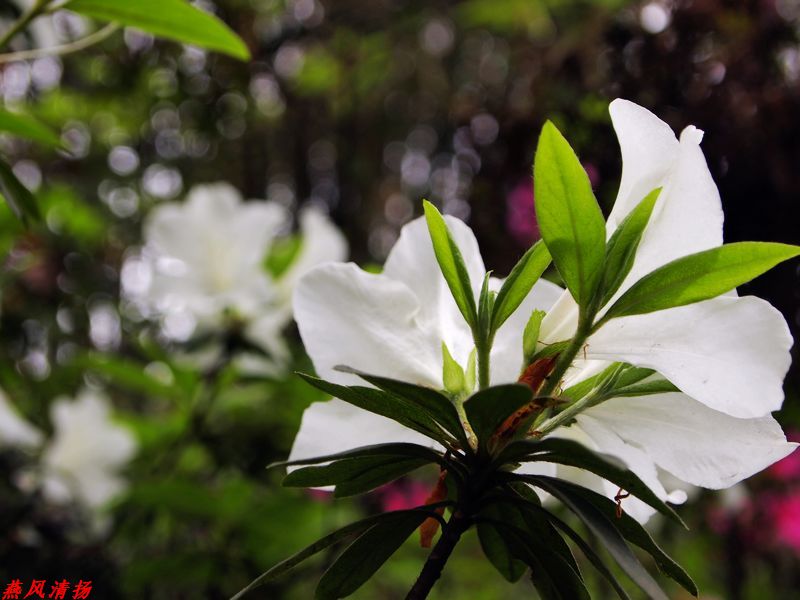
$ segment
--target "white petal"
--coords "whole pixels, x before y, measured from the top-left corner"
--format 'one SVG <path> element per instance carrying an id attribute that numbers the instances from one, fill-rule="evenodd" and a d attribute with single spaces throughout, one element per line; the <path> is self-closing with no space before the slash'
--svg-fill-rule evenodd
<path id="1" fill-rule="evenodd" d="M 497 332 L 491 354 L 491 384 L 511 383 L 517 381 L 522 367 L 522 340 L 524 329 L 533 310 L 549 310 L 562 294 L 562 288 L 542 278 L 534 286 L 531 291 L 518 308 L 506 321 Z"/>
<path id="2" fill-rule="evenodd" d="M 42 437 L 42 433 L 27 421 L 21 417 L 3 392 L 0 390 L 0 447 L 12 447 L 16 446 L 24 448 L 32 448 L 37 446 L 41 443 Z"/>
<path id="3" fill-rule="evenodd" d="M 429 328 L 418 322 L 419 302 L 407 286 L 386 276 L 366 273 L 353 264 L 329 263 L 311 270 L 301 278 L 294 295 L 294 313 L 305 347 L 319 375 L 327 380 L 352 384 L 362 381 L 357 377 L 332 370 L 336 365 L 346 365 L 366 372 L 438 388 L 442 388 L 442 363 L 440 338 L 435 328 Z"/>
<path id="4" fill-rule="evenodd" d="M 764 416 L 780 408 L 783 400 L 782 382 L 790 364 L 789 349 L 793 341 L 782 315 L 768 303 L 758 298 L 724 296 L 696 304 L 643 315 L 613 319 L 590 338 L 587 350 L 588 358 L 628 362 L 637 366 L 655 369 L 688 395 L 714 409 L 740 418 Z"/>
<path id="5" fill-rule="evenodd" d="M 329 217 L 316 208 L 310 207 L 302 211 L 299 218 L 302 240 L 299 255 L 285 274 L 280 278 L 280 285 L 285 298 L 290 301 L 292 291 L 296 285 L 300 277 L 313 267 L 326 262 L 338 262 L 346 260 L 348 253 L 348 244 L 342 233 L 331 221 Z"/>
<path id="6" fill-rule="evenodd" d="M 440 332 L 439 339 L 445 341 L 452 355 L 460 364 L 464 365 L 473 347 L 472 337 L 443 277 L 436 259 L 425 219 L 421 217 L 403 226 L 398 240 L 387 258 L 383 272 L 386 276 L 404 283 L 419 300 L 420 308 L 418 319 L 421 325 Z M 465 262 L 476 299 L 485 275 L 485 270 L 477 242 L 470 228 L 460 220 L 446 215 L 445 219 Z"/>
<path id="7" fill-rule="evenodd" d="M 332 399 L 324 402 L 315 402 L 304 412 L 300 428 L 295 438 L 289 460 L 296 460 L 328 455 L 364 446 L 376 444 L 404 442 L 414 443 L 434 448 L 437 444 L 428 438 L 389 419 L 358 408 L 338 399 Z"/>
<path id="8" fill-rule="evenodd" d="M 614 230 L 624 218 L 651 190 L 662 185 L 677 157 L 679 144 L 671 128 L 647 109 L 623 99 L 617 99 L 610 103 L 609 110 L 613 125 L 619 141 L 623 165 L 619 191 L 612 211 L 608 220 L 610 230 Z"/>
<path id="9" fill-rule="evenodd" d="M 770 416 L 751 419 L 738 419 L 710 409 L 680 392 L 636 398 L 616 398 L 589 409 L 578 420 L 582 422 L 592 419 L 601 423 L 628 443 L 639 448 L 659 466 L 682 480 L 695 485 L 715 489 L 728 487 L 758 472 L 792 452 L 797 445 L 788 443 L 778 423 Z"/>

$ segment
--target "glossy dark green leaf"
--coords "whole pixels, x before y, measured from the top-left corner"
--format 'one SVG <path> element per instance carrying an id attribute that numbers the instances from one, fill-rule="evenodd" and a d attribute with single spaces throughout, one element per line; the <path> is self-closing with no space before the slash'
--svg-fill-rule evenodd
<path id="1" fill-rule="evenodd" d="M 494 303 L 492 314 L 492 331 L 497 331 L 502 325 L 517 309 L 540 278 L 551 262 L 551 256 L 544 243 L 539 241 L 525 253 L 513 268 L 501 286 Z"/>
<path id="2" fill-rule="evenodd" d="M 601 276 L 604 261 L 606 236 L 605 221 L 595 198 L 586 172 L 567 141 L 549 120 L 542 129 L 535 157 L 534 176 L 536 214 L 542 237 L 560 274 L 577 303 L 584 308 L 591 302 Z"/>
<path id="3" fill-rule="evenodd" d="M 580 574 L 557 552 L 538 539 L 527 532 L 507 523 L 499 522 L 493 523 L 507 545 L 516 556 L 531 568 L 531 579 L 542 600 L 590 600 L 590 596 Z"/>
<path id="4" fill-rule="evenodd" d="M 445 430 L 466 446 L 467 444 L 466 436 L 457 411 L 450 400 L 443 394 L 434 389 L 388 378 L 372 375 L 344 366 L 336 366 L 337 370 L 354 374 L 382 390 L 402 398 L 404 400 L 417 406 L 424 411 Z"/>
<path id="5" fill-rule="evenodd" d="M 57 133 L 48 126 L 29 115 L 10 111 L 0 108 L 0 131 L 9 133 L 18 137 L 27 139 L 52 147 L 56 148 L 61 146 L 61 142 Z"/>
<path id="6" fill-rule="evenodd" d="M 400 547 L 405 541 L 428 517 L 430 513 L 412 511 L 379 521 L 352 543 L 323 575 L 316 589 L 316 599 L 321 600 L 333 600 L 350 595 L 365 583 Z"/>
<path id="7" fill-rule="evenodd" d="M 39 221 L 41 217 L 35 198 L 31 192 L 20 182 L 7 163 L 0 159 L 0 193 L 3 197 L 11 209 L 19 219 L 26 223 L 30 221 Z"/>
<path id="8" fill-rule="evenodd" d="M 606 313 L 603 320 L 630 315 L 642 314 L 698 302 L 724 294 L 760 275 L 781 262 L 800 255 L 800 247 L 786 244 L 761 242 L 740 242 L 722 246 L 683 257 L 666 264 L 640 279 L 619 298 Z"/>
<path id="9" fill-rule="evenodd" d="M 333 396 L 360 408 L 391 419 L 405 426 L 444 444 L 451 444 L 453 440 L 437 423 L 430 415 L 417 404 L 399 396 L 383 390 L 358 386 L 344 386 L 336 384 L 305 374 L 299 374 L 303 379 L 315 387 Z"/>
<path id="10" fill-rule="evenodd" d="M 424 211 L 431 238 L 435 255 L 445 280 L 461 313 L 470 327 L 476 331 L 478 324 L 478 317 L 474 294 L 467 269 L 460 251 L 455 242 L 448 228 L 444 219 L 436 207 L 427 201 L 423 201 Z"/>
<path id="11" fill-rule="evenodd" d="M 542 476 L 536 476 L 537 485 L 555 497 L 580 518 L 590 531 L 596 535 L 602 544 L 628 576 L 653 600 L 667 600 L 667 596 L 632 551 L 613 522 L 575 490 L 579 486 L 554 478 Z"/>
<path id="12" fill-rule="evenodd" d="M 513 583 L 519 580 L 527 568 L 526 564 L 514 556 L 511 550 L 499 531 L 496 524 L 483 520 L 477 523 L 476 528 L 481 547 L 486 557 L 499 573 L 508 581 Z M 501 508 L 496 504 L 488 507 L 481 512 L 482 517 L 496 521 L 502 521 L 504 515 Z"/>
<path id="13" fill-rule="evenodd" d="M 507 384 L 490 387 L 475 393 L 464 402 L 464 409 L 468 420 L 480 443 L 485 444 L 503 422 L 516 411 L 530 402 L 532 398 L 532 391 L 529 387 L 519 384 Z"/>
<path id="14" fill-rule="evenodd" d="M 514 452 L 518 448 L 523 448 L 525 444 L 530 444 L 534 453 L 527 457 L 516 456 L 514 460 L 528 462 L 549 462 L 567 466 L 571 466 L 589 471 L 605 479 L 638 498 L 665 516 L 686 527 L 682 519 L 647 486 L 641 479 L 612 457 L 605 457 L 589 450 L 580 444 L 571 440 L 552 438 L 547 439 L 532 443 L 524 441 L 514 443 Z M 519 476 L 524 480 L 528 481 L 527 476 Z"/>
<path id="15" fill-rule="evenodd" d="M 618 290 L 631 270 L 639 244 L 661 190 L 661 188 L 656 188 L 651 192 L 633 209 L 616 229 L 606 245 L 606 259 L 600 286 L 602 296 L 598 306 L 604 306 Z"/>
<path id="16" fill-rule="evenodd" d="M 399 516 L 412 513 L 415 519 L 419 518 L 421 523 L 426 517 L 431 516 L 431 511 L 410 510 L 408 511 L 395 511 L 368 517 L 343 527 L 327 535 L 269 569 L 232 597 L 231 600 L 239 600 L 252 590 L 273 580 L 285 573 L 312 556 L 339 542 L 365 531 L 381 521 L 391 521 Z"/>
<path id="17" fill-rule="evenodd" d="M 396 479 L 430 463 L 427 459 L 387 455 L 363 456 L 338 460 L 327 465 L 306 467 L 295 470 L 288 474 L 282 484 L 288 487 L 319 487 L 335 485 L 335 497 L 345 497 L 367 492 Z"/>
<path id="18" fill-rule="evenodd" d="M 217 17 L 194 6 L 185 0 L 139 0 L 131 1 L 109 0 L 70 0 L 62 7 L 80 14 L 97 19 L 110 21 L 137 28 L 157 36 L 221 52 L 242 60 L 249 60 L 251 54 L 242 39 Z"/>
<path id="19" fill-rule="evenodd" d="M 660 548 L 643 526 L 623 511 L 617 518 L 616 504 L 610 499 L 587 488 L 575 486 L 575 493 L 582 495 L 585 499 L 591 503 L 609 520 L 614 523 L 616 527 L 625 538 L 652 556 L 661 572 L 674 580 L 694 596 L 698 596 L 699 592 L 695 583 L 685 570 Z"/>
<path id="20" fill-rule="evenodd" d="M 269 469 L 291 466 L 321 464 L 343 459 L 380 456 L 392 456 L 404 458 L 418 458 L 445 465 L 443 457 L 439 452 L 427 447 L 411 443 L 387 443 L 360 447 L 334 454 L 287 461 L 276 462 L 268 465 Z"/>

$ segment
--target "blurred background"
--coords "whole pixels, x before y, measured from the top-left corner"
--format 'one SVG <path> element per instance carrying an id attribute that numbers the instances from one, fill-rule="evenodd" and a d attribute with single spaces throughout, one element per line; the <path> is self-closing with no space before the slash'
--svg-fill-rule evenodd
<path id="1" fill-rule="evenodd" d="M 247 42 L 253 60 L 244 62 L 127 29 L 78 54 L 0 64 L 0 94 L 6 106 L 20 106 L 60 132 L 66 151 L 53 151 L 4 135 L 0 147 L 20 180 L 36 194 L 44 223 L 25 228 L 5 205 L 0 206 L 0 386 L 24 419 L 47 437 L 56 427 L 52 409 L 58 397 L 74 398 L 87 388 L 107 399 L 116 424 L 132 434 L 138 449 L 119 471 L 126 484 L 101 519 L 80 502 L 62 502 L 25 484 L 37 467 L 31 453 L 20 447 L 0 447 L 0 586 L 13 579 L 92 579 L 95 598 L 227 598 L 273 564 L 360 513 L 424 500 L 435 472 L 350 501 L 279 487 L 280 476 L 263 467 L 286 457 L 304 407 L 321 397 L 291 372 L 311 369 L 291 322 L 279 334 L 289 351 L 279 368 L 255 375 L 226 360 L 247 347 L 234 318 L 208 332 L 171 332 L 131 297 L 142 285 L 143 224 L 154 207 L 182 199 L 197 184 L 227 181 L 246 198 L 267 199 L 294 215 L 307 206 L 329 216 L 347 240 L 351 259 L 362 265 L 381 265 L 404 223 L 420 214 L 422 197 L 470 223 L 488 266 L 503 276 L 537 237 L 531 180 L 532 155 L 543 120 L 553 119 L 578 152 L 606 212 L 614 199 L 622 163 L 606 109 L 610 100 L 622 96 L 647 107 L 678 131 L 690 123 L 705 131 L 703 148 L 724 203 L 726 240 L 800 241 L 800 0 L 597 0 L 467 0 L 463 2 L 399 0 L 205 0 L 195 3 L 218 15 Z M 688 533 L 654 521 L 656 536 L 698 582 L 704 598 L 794 599 L 800 586 L 800 457 L 794 455 L 731 491 L 696 495 L 680 512 L 692 528 Z M 488 566 L 473 535 L 458 550 L 433 598 L 527 598 L 535 594 L 527 581 L 509 585 Z M 741 291 L 763 297 L 783 312 L 796 338 L 800 324 L 800 276 L 795 262 L 777 267 Z M 412 539 L 355 598 L 402 598 L 420 569 L 425 553 Z M 94 25 L 62 10 L 15 38 L 12 48 L 46 47 L 80 37 Z M 322 555 L 252 597 L 306 599 L 331 556 Z M 796 347 L 780 420 L 790 437 L 800 440 L 800 363 Z M 191 357 L 211 337 L 223 345 L 222 359 L 209 362 Z M 288 221 L 272 250 L 273 259 L 302 234 Z M 0 0 L 0 30 L 20 13 L 17 3 Z M 591 579 L 598 599 L 613 593 Z"/>

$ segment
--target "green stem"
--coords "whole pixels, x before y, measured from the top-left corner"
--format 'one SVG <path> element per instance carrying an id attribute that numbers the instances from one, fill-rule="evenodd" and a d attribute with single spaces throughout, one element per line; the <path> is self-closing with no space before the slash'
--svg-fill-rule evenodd
<path id="1" fill-rule="evenodd" d="M 490 386 L 490 354 L 493 341 L 492 339 L 481 340 L 476 337 L 475 342 L 478 373 L 478 383 L 479 389 L 484 389 Z"/>
<path id="2" fill-rule="evenodd" d="M 43 12 L 51 0 L 37 0 L 17 21 L 13 23 L 9 29 L 0 37 L 0 50 L 4 47 L 19 33 L 26 28 L 28 24 Z"/>
<path id="3" fill-rule="evenodd" d="M 546 397 L 551 396 L 575 358 L 582 349 L 590 333 L 591 327 L 591 320 L 581 319 L 577 330 L 568 347 L 560 353 L 553 370 L 540 390 L 538 394 L 539 397 Z M 589 324 L 587 327 L 587 320 Z"/>
<path id="4" fill-rule="evenodd" d="M 116 23 L 110 23 L 101 29 L 96 31 L 89 35 L 71 42 L 62 45 L 49 48 L 42 48 L 2 54 L 0 54 L 0 64 L 16 61 L 25 60 L 30 60 L 50 56 L 61 56 L 83 50 L 104 40 L 122 27 Z"/>
<path id="5" fill-rule="evenodd" d="M 604 398 L 598 397 L 591 394 L 571 404 L 566 408 L 549 419 L 540 425 L 536 427 L 537 437 L 543 437 L 557 428 L 569 421 L 582 411 L 599 402 Z"/>

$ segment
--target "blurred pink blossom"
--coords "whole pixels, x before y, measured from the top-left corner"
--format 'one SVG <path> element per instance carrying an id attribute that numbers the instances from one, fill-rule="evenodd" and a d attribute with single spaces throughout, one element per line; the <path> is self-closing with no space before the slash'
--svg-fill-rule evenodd
<path id="1" fill-rule="evenodd" d="M 390 483 L 378 490 L 382 509 L 385 511 L 404 510 L 420 506 L 425 504 L 430 493 L 430 485 L 426 485 L 421 482 L 414 480 L 401 480 Z"/>

